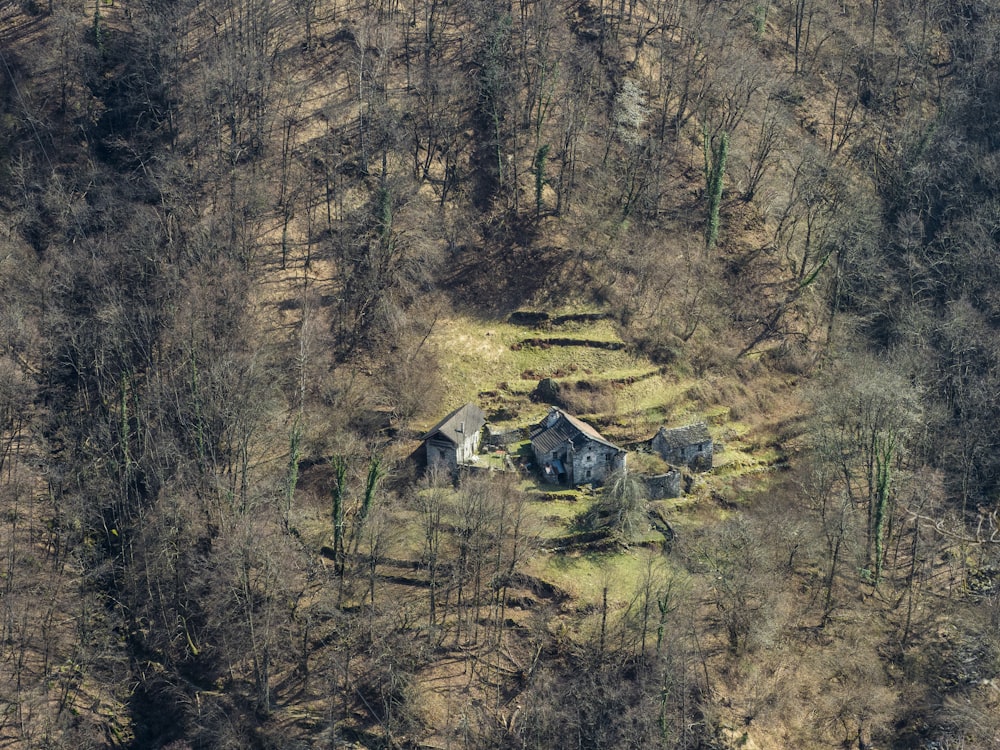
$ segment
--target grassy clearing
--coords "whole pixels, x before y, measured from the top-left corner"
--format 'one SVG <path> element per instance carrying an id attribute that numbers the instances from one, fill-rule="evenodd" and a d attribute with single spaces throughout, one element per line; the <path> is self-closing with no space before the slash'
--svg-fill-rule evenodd
<path id="1" fill-rule="evenodd" d="M 714 475 L 721 478 L 742 476 L 771 468 L 782 459 L 782 455 L 775 447 L 769 447 L 756 450 L 752 452 L 737 448 L 728 449 L 719 455 L 720 459 L 715 462 Z"/>
<path id="2" fill-rule="evenodd" d="M 445 406 L 448 410 L 468 401 L 478 401 L 487 409 L 505 407 L 516 415 L 508 422 L 525 425 L 543 415 L 546 407 L 530 403 L 528 397 L 541 379 L 549 377 L 578 390 L 597 389 L 601 392 L 588 403 L 587 394 L 581 391 L 576 415 L 597 417 L 606 424 L 617 424 L 616 437 L 623 439 L 648 438 L 658 426 L 705 419 L 715 424 L 728 423 L 730 406 L 724 402 L 726 386 L 674 372 L 664 373 L 653 363 L 624 349 L 609 350 L 587 346 L 523 344 L 525 340 L 556 338 L 621 343 L 613 320 L 579 321 L 542 329 L 500 321 L 491 321 L 457 316 L 439 321 L 429 340 L 437 352 L 441 378 L 448 394 Z M 413 427 L 418 430 L 431 426 L 441 415 L 425 414 Z"/>
<path id="3" fill-rule="evenodd" d="M 480 468 L 489 469 L 496 471 L 503 471 L 507 468 L 506 464 L 508 455 L 505 451 L 490 451 L 492 452 L 481 454 L 476 457 L 475 465 Z"/>
<path id="4" fill-rule="evenodd" d="M 439 321 L 429 340 L 438 354 L 441 376 L 448 393 L 447 409 L 470 400 L 503 418 L 490 420 L 507 428 L 524 427 L 540 419 L 549 407 L 528 399 L 541 378 L 552 377 L 563 387 L 570 412 L 599 426 L 607 438 L 620 442 L 649 439 L 660 425 L 679 426 L 704 419 L 718 443 L 715 470 L 696 477 L 691 495 L 659 502 L 671 524 L 682 537 L 730 516 L 750 487 L 759 486 L 782 457 L 768 428 L 767 404 L 780 404 L 781 384 L 770 381 L 748 384 L 732 376 L 712 375 L 699 378 L 689 371 L 666 370 L 626 350 L 566 344 L 566 340 L 621 342 L 611 320 L 579 321 L 536 327 L 456 316 Z M 526 572 L 567 591 L 582 610 L 600 605 L 606 586 L 613 611 L 625 607 L 647 573 L 652 554 L 662 567 L 677 567 L 658 550 L 664 537 L 653 529 L 629 550 L 601 552 L 541 552 L 528 562 Z M 574 521 L 597 501 L 597 493 L 541 484 L 529 477 L 521 485 L 527 496 L 527 527 L 543 541 L 570 535 Z M 402 531 L 396 541 L 401 556 L 419 556 L 421 539 L 414 529 Z M 632 455 L 632 467 L 652 474 L 663 468 L 655 457 Z M 525 440 L 510 446 L 511 456 L 531 457 L 530 444 Z M 418 428 L 430 427 L 442 415 L 426 414 Z M 417 527 L 417 518 L 402 518 L 403 525 Z M 480 462 L 500 461 L 501 457 L 481 456 Z M 545 344 L 555 337 L 564 343 Z"/>
<path id="5" fill-rule="evenodd" d="M 561 384 L 574 384 L 583 382 L 612 384 L 625 388 L 630 388 L 641 380 L 652 378 L 659 372 L 659 368 L 651 368 L 647 366 L 640 366 L 624 369 L 606 369 L 599 372 L 582 372 L 578 371 L 564 377 L 554 378 Z"/>
<path id="6" fill-rule="evenodd" d="M 554 501 L 562 501 L 575 502 L 586 501 L 594 497 L 593 492 L 580 488 L 568 488 L 562 485 L 554 484 L 548 484 L 532 479 L 530 486 L 525 488 L 530 499 L 537 502 Z"/>
<path id="7" fill-rule="evenodd" d="M 528 500 L 528 513 L 535 522 L 540 540 L 546 540 L 562 536 L 570 532 L 574 522 L 577 517 L 591 508 L 596 501 L 596 496 L 573 492 L 547 494 L 545 499 Z"/>
<path id="8" fill-rule="evenodd" d="M 596 341 L 615 342 L 621 342 L 614 320 L 608 319 L 582 321 L 574 320 L 559 324 L 549 324 L 541 328 L 519 327 L 524 333 L 524 338 L 546 338 L 575 337 Z M 578 310 L 568 314 L 580 313 Z"/>
<path id="9" fill-rule="evenodd" d="M 602 602 L 604 588 L 607 587 L 609 603 L 616 607 L 628 602 L 638 589 L 650 564 L 654 562 L 672 567 L 670 560 L 658 552 L 643 548 L 621 553 L 598 553 L 540 554 L 528 563 L 529 573 L 549 582 L 569 593 L 580 607 L 592 606 Z"/>
<path id="10" fill-rule="evenodd" d="M 632 451 L 628 454 L 627 463 L 629 471 L 647 475 L 657 475 L 666 473 L 670 469 L 670 465 L 665 461 L 656 453 Z"/>
<path id="11" fill-rule="evenodd" d="M 709 402 L 722 397 L 714 387 L 707 386 L 692 378 L 679 378 L 674 372 L 660 375 L 636 381 L 624 387 L 618 395 L 621 414 L 627 416 L 630 422 L 642 428 L 650 437 L 661 425 L 680 426 L 699 421 L 706 421 L 711 426 L 729 426 L 731 411 L 729 404 L 718 404 Z"/>
<path id="12" fill-rule="evenodd" d="M 508 371 L 508 379 L 524 379 L 535 381 L 547 377 L 562 378 L 573 376 L 580 378 L 597 374 L 603 377 L 606 372 L 628 372 L 641 371 L 646 363 L 623 350 L 611 350 L 580 346 L 523 346 L 519 349 L 511 352 L 511 366 Z"/>
<path id="13" fill-rule="evenodd" d="M 533 390 L 539 380 L 546 377 L 582 379 L 637 376 L 649 372 L 650 363 L 623 350 L 610 350 L 581 346 L 544 346 L 522 345 L 525 338 L 540 338 L 539 330 L 509 323 L 456 317 L 439 321 L 429 340 L 437 352 L 442 380 L 449 394 L 448 403 L 452 407 L 477 398 L 481 392 L 502 391 L 516 398 L 525 396 Z M 611 321 L 600 320 L 573 324 L 575 335 L 582 339 L 620 342 Z M 422 423 L 417 428 L 434 424 L 434 415 L 425 415 Z"/>

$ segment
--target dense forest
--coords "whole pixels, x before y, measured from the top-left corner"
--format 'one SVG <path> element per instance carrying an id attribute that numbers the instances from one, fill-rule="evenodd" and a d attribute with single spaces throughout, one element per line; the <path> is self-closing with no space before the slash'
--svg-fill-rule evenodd
<path id="1" fill-rule="evenodd" d="M 971 750 L 1000 744 L 1000 2 L 977 0 L 0 0 L 0 748 L 665 748 L 922 748 Z M 419 438 L 448 411 L 471 400 L 508 434 L 524 429 L 556 403 L 623 445 L 637 445 L 662 425 L 705 419 L 718 446 L 714 470 L 687 476 L 682 497 L 651 501 L 630 477 L 656 463 L 638 451 L 607 486 L 561 491 L 528 471 L 425 472 Z"/>

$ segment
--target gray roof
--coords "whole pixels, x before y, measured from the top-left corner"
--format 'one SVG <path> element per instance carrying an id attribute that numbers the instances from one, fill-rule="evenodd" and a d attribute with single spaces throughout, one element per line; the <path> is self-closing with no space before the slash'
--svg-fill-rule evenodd
<path id="1" fill-rule="evenodd" d="M 457 446 L 463 442 L 467 436 L 481 429 L 486 422 L 485 413 L 476 405 L 470 402 L 453 411 L 428 431 L 421 439 L 425 441 L 436 435 L 448 440 Z"/>
<path id="2" fill-rule="evenodd" d="M 588 441 L 594 441 L 619 451 L 623 450 L 602 437 L 594 427 L 558 409 L 553 409 L 545 419 L 531 430 L 530 437 L 533 447 L 540 452 L 548 452 L 567 442 L 572 442 L 574 446 L 578 448 Z M 551 426 L 547 426 L 554 413 L 557 417 Z"/>
<path id="3" fill-rule="evenodd" d="M 699 422 L 685 426 L 669 429 L 661 427 L 656 435 L 670 448 L 681 448 L 710 441 L 712 440 L 705 422 Z"/>

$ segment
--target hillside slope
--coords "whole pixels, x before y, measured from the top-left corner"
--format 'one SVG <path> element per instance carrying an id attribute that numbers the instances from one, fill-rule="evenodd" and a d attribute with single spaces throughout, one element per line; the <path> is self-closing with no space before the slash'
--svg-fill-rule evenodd
<path id="1" fill-rule="evenodd" d="M 994 680 L 1000 665 L 997 613 L 997 316 L 996 3 L 657 0 L 612 4 L 584 0 L 345 2 L 318 0 L 25 0 L 0 2 L 0 351 L 0 746 L 22 748 L 577 747 L 995 747 L 1000 739 Z M 526 475 L 426 476 L 411 458 L 421 432 L 462 402 L 477 400 L 497 425 L 522 429 L 549 408 L 535 388 L 546 377 L 559 385 L 559 403 L 623 444 L 646 439 L 661 425 L 708 420 L 720 461 L 684 497 L 650 504 L 619 489 L 559 490 Z"/>

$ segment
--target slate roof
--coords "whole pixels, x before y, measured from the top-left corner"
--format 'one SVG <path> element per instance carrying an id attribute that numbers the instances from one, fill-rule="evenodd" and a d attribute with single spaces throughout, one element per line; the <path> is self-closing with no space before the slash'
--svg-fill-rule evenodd
<path id="1" fill-rule="evenodd" d="M 421 440 L 425 441 L 437 434 L 458 446 L 465 440 L 467 436 L 479 430 L 486 422 L 485 413 L 476 405 L 470 402 L 460 407 L 449 414 L 422 436 Z M 464 432 L 461 430 L 464 424 Z"/>
<path id="2" fill-rule="evenodd" d="M 530 437 L 533 447 L 543 453 L 551 451 L 568 441 L 578 448 L 591 440 L 620 451 L 622 449 L 605 439 L 590 425 L 555 408 L 546 418 L 532 429 Z M 546 426 L 553 412 L 558 415 L 556 420 L 550 427 Z"/>
<path id="3" fill-rule="evenodd" d="M 712 440 L 705 422 L 698 422 L 681 427 L 669 429 L 662 427 L 658 430 L 658 435 L 665 443 L 668 448 L 676 449 L 711 441 Z"/>

